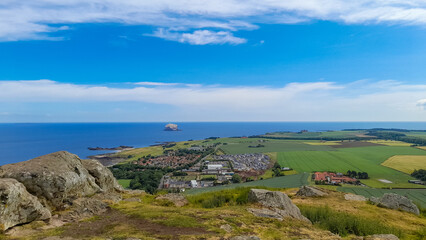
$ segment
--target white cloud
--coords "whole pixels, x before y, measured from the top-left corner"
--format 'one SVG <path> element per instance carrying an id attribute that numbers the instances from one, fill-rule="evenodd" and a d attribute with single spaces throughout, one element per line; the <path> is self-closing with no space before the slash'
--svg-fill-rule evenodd
<path id="1" fill-rule="evenodd" d="M 417 105 L 423 107 L 425 110 L 426 108 L 426 99 L 422 99 L 417 101 Z"/>
<path id="2" fill-rule="evenodd" d="M 155 82 L 137 82 L 133 84 L 137 85 L 152 86 L 174 86 L 179 84 L 177 83 L 171 83 Z"/>
<path id="3" fill-rule="evenodd" d="M 152 34 L 147 35 L 150 36 L 157 37 L 172 41 L 175 41 L 183 43 L 188 43 L 194 45 L 219 44 L 223 44 L 227 43 L 231 44 L 235 44 L 235 45 L 244 43 L 248 40 L 241 38 L 235 37 L 231 32 L 227 31 L 216 31 L 218 32 L 207 30 L 197 30 L 191 33 L 185 32 L 176 32 L 160 28 Z"/>
<path id="4" fill-rule="evenodd" d="M 256 29 L 258 24 L 286 24 L 314 20 L 324 20 L 342 22 L 349 24 L 376 24 L 380 23 L 393 24 L 409 24 L 426 25 L 426 2 L 422 0 L 306 0 L 265 0 L 261 1 L 249 0 L 133 0 L 33 0 L 1 0 L 0 5 L 0 41 L 11 41 L 37 39 L 57 40 L 61 38 L 49 36 L 51 32 L 66 30 L 66 24 L 85 23 L 104 23 L 109 22 L 136 25 L 147 25 L 167 29 L 165 35 L 158 35 L 160 30 L 153 34 L 172 40 L 196 44 L 216 43 L 220 44 L 224 42 L 238 44 L 245 40 L 234 36 L 232 32 L 244 29 Z"/>
<path id="5" fill-rule="evenodd" d="M 426 85 L 411 85 L 394 81 L 370 82 L 363 81 L 363 88 L 354 88 L 358 83 L 352 83 L 341 85 L 329 82 L 290 83 L 281 87 L 259 86 L 217 86 L 182 84 L 170 85 L 159 83 L 150 83 L 143 85 L 135 85 L 131 88 L 108 87 L 97 85 L 82 85 L 61 83 L 49 80 L 40 80 L 36 81 L 0 81 L 0 103 L 9 103 L 25 105 L 44 104 L 76 104 L 76 109 L 82 108 L 89 103 L 124 103 L 119 107 L 125 109 L 128 102 L 152 105 L 162 105 L 168 109 L 173 108 L 182 114 L 180 119 L 171 113 L 168 119 L 209 121 L 237 121 L 241 120 L 254 121 L 420 121 L 426 119 L 426 112 L 418 106 L 426 106 Z M 130 107 L 128 111 L 138 111 L 138 108 Z"/>

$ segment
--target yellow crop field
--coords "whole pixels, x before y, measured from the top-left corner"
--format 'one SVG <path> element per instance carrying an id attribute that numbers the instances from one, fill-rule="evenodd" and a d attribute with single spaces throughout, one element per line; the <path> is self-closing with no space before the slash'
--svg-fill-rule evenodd
<path id="1" fill-rule="evenodd" d="M 368 142 L 379 144 L 390 146 L 411 146 L 412 144 L 400 141 L 386 140 L 369 140 Z"/>
<path id="2" fill-rule="evenodd" d="M 423 150 L 426 150 L 426 146 L 419 146 L 421 147 L 416 147 Z"/>
<path id="3" fill-rule="evenodd" d="M 341 143 L 341 141 L 316 141 L 314 142 L 303 142 L 303 143 L 316 146 L 323 146 L 336 145 L 340 145 Z"/>
<path id="4" fill-rule="evenodd" d="M 384 162 L 383 161 L 382 165 L 387 167 L 392 168 L 405 173 L 410 174 L 416 169 L 426 169 L 426 156 L 402 155 L 397 155 L 392 157 L 391 157 Z"/>

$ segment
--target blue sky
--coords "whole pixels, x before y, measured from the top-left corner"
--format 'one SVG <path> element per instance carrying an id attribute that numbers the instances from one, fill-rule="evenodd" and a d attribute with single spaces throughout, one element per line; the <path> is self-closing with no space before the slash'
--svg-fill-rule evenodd
<path id="1" fill-rule="evenodd" d="M 22 1 L 5 0 L 0 6 L 0 122 L 81 122 L 162 121 L 426 121 L 426 4 L 422 1 L 345 1 L 341 0 L 321 1 L 229 1 L 137 1 L 125 0 L 119 5 L 107 0 L 71 1 L 48 1 L 44 0 Z"/>

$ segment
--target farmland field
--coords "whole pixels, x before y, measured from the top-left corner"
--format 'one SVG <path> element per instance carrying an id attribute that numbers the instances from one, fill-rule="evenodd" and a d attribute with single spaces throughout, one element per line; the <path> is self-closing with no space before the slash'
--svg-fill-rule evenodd
<path id="1" fill-rule="evenodd" d="M 409 198 L 415 203 L 419 205 L 423 208 L 426 208 L 426 189 L 375 189 L 359 187 L 338 187 L 337 190 L 342 192 L 351 193 L 364 196 L 367 197 L 381 197 L 383 194 L 388 193 L 395 193 Z"/>
<path id="2" fill-rule="evenodd" d="M 117 180 L 120 185 L 124 188 L 129 188 L 131 180 L 132 179 L 119 179 Z"/>
<path id="3" fill-rule="evenodd" d="M 308 139 L 316 138 L 320 139 L 321 138 L 326 138 L 345 139 L 363 137 L 370 137 L 371 139 L 371 136 L 367 136 L 363 135 L 368 132 L 363 130 L 359 131 L 339 131 L 317 132 L 305 132 L 301 133 L 289 132 L 280 132 L 268 133 L 262 136 L 270 137 L 285 138 L 292 138 L 301 139 L 305 138 Z"/>
<path id="4" fill-rule="evenodd" d="M 414 170 L 419 169 L 426 169 L 426 156 L 419 156 L 401 155 L 397 155 L 388 159 L 384 162 L 381 164 L 384 166 L 395 169 L 402 172 L 409 174 L 411 174 Z"/>
<path id="5" fill-rule="evenodd" d="M 402 141 L 386 140 L 369 140 L 368 142 L 379 144 L 385 145 L 388 146 L 404 146 L 408 147 L 412 145 L 411 143 L 401 142 Z"/>
<path id="6" fill-rule="evenodd" d="M 270 152 L 298 151 L 323 151 L 334 150 L 328 146 L 311 145 L 296 141 L 288 141 L 268 140 L 265 142 L 260 142 L 256 141 L 239 143 L 229 143 L 226 145 L 222 145 L 221 148 L 226 154 L 236 154 Z M 251 148 L 248 146 L 254 146 L 258 144 L 262 144 L 266 147 L 261 147 Z"/>
<path id="7" fill-rule="evenodd" d="M 411 136 L 421 138 L 426 139 L 426 132 L 409 132 L 404 134 L 408 135 L 406 136 Z"/>
<path id="8" fill-rule="evenodd" d="M 205 188 L 197 188 L 186 191 L 186 194 L 196 194 L 208 192 L 217 191 L 225 189 L 231 189 L 239 187 L 260 186 L 268 187 L 273 188 L 296 188 L 305 185 L 309 185 L 307 180 L 310 175 L 309 173 L 301 173 L 303 174 L 289 175 L 290 176 L 277 177 L 264 180 L 255 181 L 236 184 L 232 184 L 220 186 Z"/>
<path id="9" fill-rule="evenodd" d="M 414 179 L 407 174 L 379 165 L 384 161 L 391 156 L 400 154 L 407 155 L 422 155 L 426 156 L 426 152 L 415 148 L 404 147 L 376 146 L 374 147 L 340 148 L 335 151 L 304 151 L 282 152 L 278 153 L 277 158 L 278 163 L 284 167 L 290 167 L 299 172 L 328 171 L 334 171 L 346 173 L 349 170 L 365 172 L 369 173 L 370 179 L 361 181 L 371 187 L 386 188 L 392 187 L 411 188 L 425 188 L 422 186 L 408 183 L 408 180 Z M 377 180 L 384 179 L 391 181 L 393 183 L 384 183 Z"/>

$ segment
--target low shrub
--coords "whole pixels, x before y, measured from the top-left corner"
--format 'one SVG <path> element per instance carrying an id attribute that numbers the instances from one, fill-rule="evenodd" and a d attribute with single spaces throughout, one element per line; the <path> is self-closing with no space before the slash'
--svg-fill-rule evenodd
<path id="1" fill-rule="evenodd" d="M 225 206 L 239 205 L 243 205 L 248 203 L 248 194 L 251 188 L 235 188 L 237 189 L 223 190 L 215 192 L 210 192 L 202 194 L 188 196 L 188 201 L 195 205 L 200 206 L 204 208 L 213 208 Z"/>
<path id="2" fill-rule="evenodd" d="M 303 215 L 321 228 L 328 230 L 332 232 L 341 236 L 347 236 L 348 234 L 352 234 L 360 236 L 363 236 L 375 234 L 393 234 L 400 237 L 402 233 L 399 229 L 392 227 L 386 225 L 379 221 L 375 220 L 367 219 L 350 214 L 336 211 L 328 207 L 299 206 L 300 209 Z"/>

